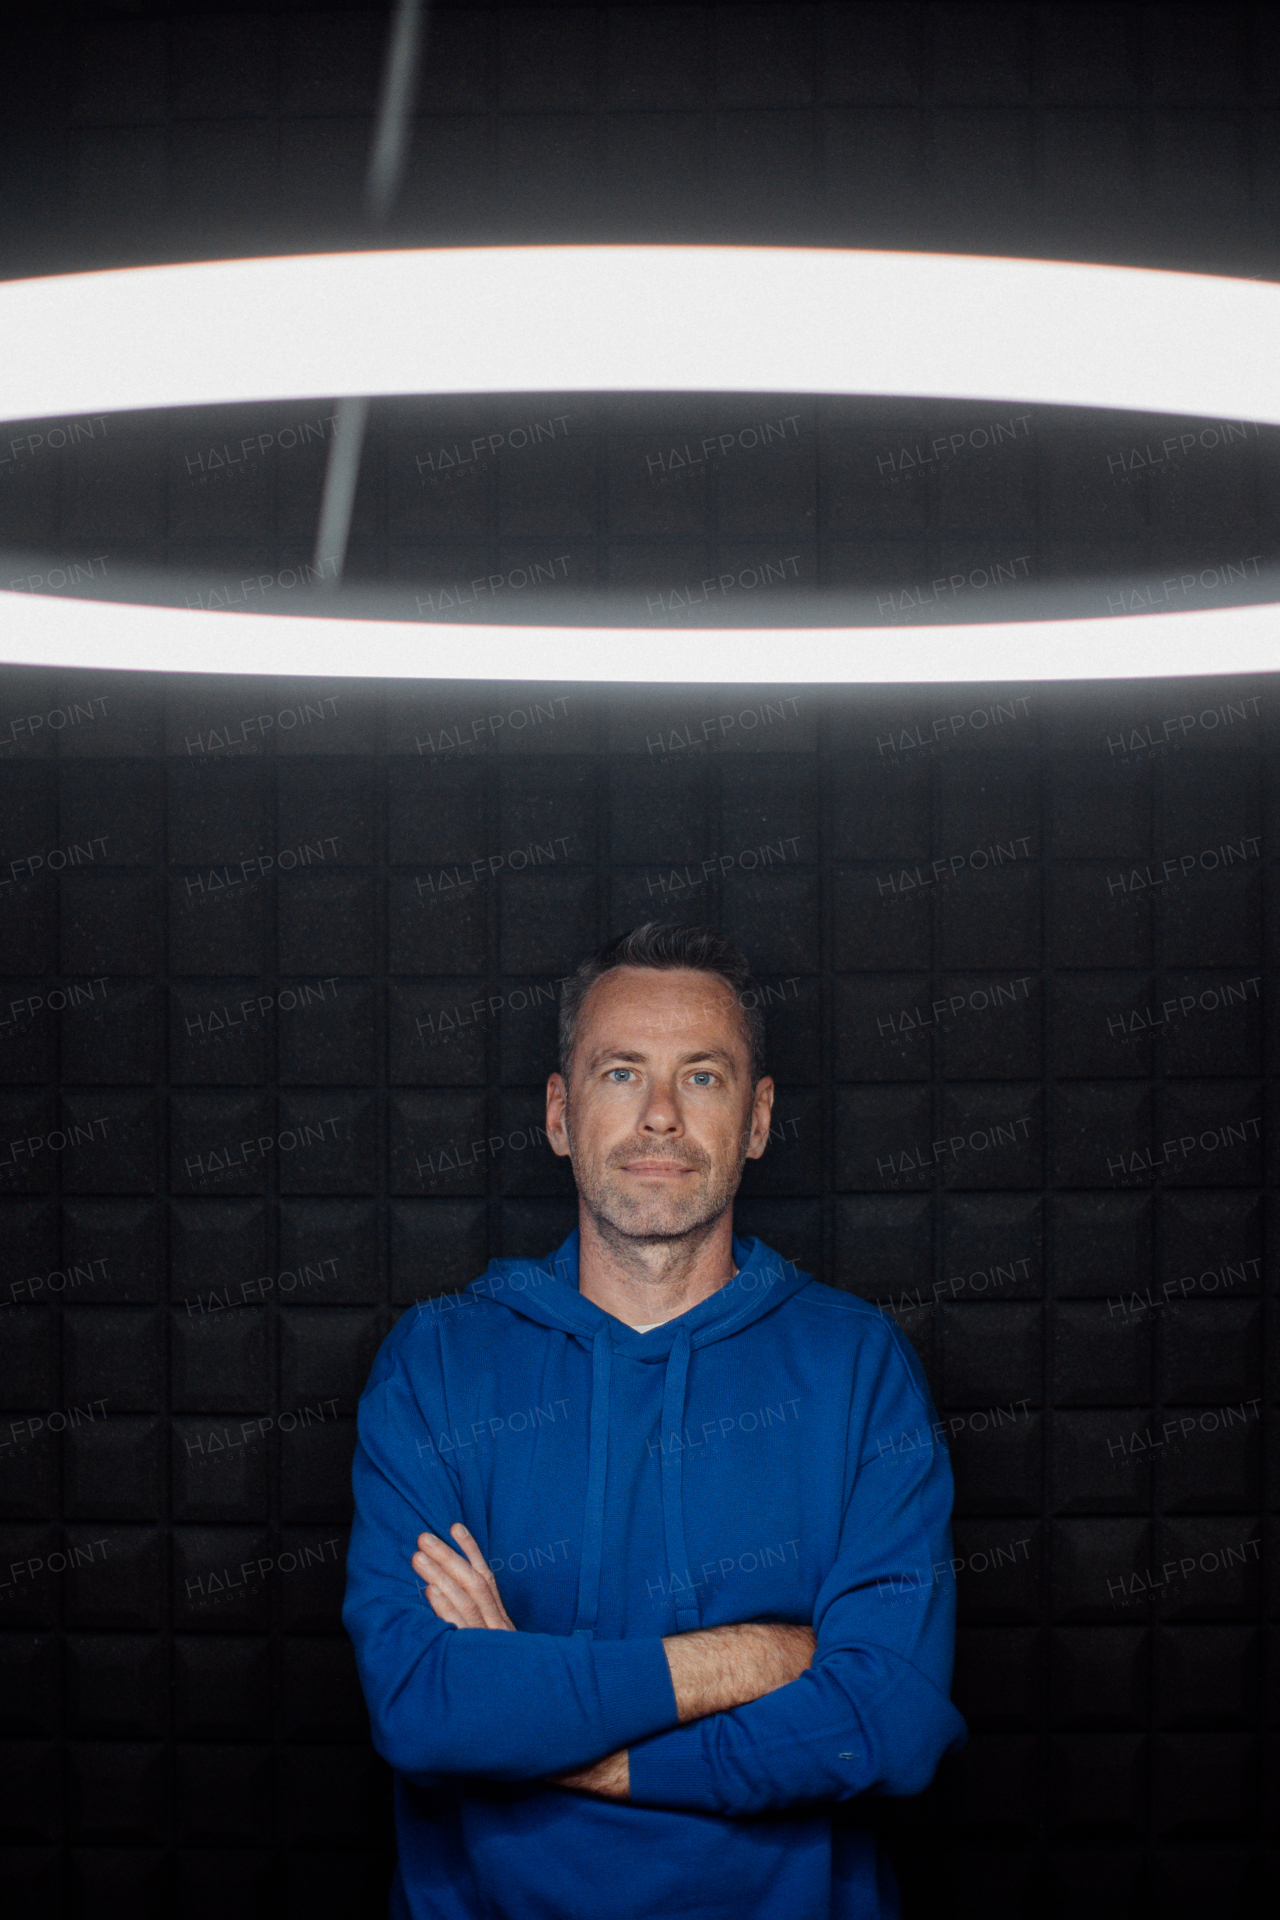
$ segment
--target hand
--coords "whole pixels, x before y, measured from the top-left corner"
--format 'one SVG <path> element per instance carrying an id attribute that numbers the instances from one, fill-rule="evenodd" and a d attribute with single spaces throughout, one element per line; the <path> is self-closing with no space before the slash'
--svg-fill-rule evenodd
<path id="1" fill-rule="evenodd" d="M 593 1793 L 599 1796 L 615 1800 L 629 1800 L 629 1751 L 624 1749 L 605 1756 L 585 1769 L 548 1777 L 550 1783 Z"/>
<path id="2" fill-rule="evenodd" d="M 410 1562 L 416 1574 L 426 1583 L 425 1594 L 436 1616 L 458 1627 L 517 1630 L 502 1604 L 494 1576 L 470 1532 L 460 1521 L 449 1529 L 463 1553 L 456 1552 L 442 1540 L 427 1532 L 418 1537 L 418 1549 Z"/>

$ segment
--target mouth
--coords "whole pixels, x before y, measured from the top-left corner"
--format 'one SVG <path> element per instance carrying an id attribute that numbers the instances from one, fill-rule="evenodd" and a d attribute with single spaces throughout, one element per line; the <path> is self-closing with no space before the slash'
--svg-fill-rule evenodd
<path id="1" fill-rule="evenodd" d="M 618 1170 L 622 1172 L 643 1179 L 677 1179 L 695 1172 L 695 1168 L 666 1160 L 651 1160 L 623 1164 Z"/>

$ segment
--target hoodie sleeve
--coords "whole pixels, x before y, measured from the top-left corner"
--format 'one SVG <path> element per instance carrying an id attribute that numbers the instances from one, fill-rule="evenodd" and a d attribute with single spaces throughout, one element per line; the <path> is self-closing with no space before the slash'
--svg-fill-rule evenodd
<path id="1" fill-rule="evenodd" d="M 429 1424 L 406 1372 L 397 1328 L 383 1344 L 359 1404 L 353 1475 L 355 1513 L 349 1545 L 343 1623 L 352 1640 L 376 1749 L 393 1767 L 427 1786 L 460 1774 L 517 1782 L 568 1770 L 679 1722 L 674 1692 L 661 1637 L 609 1642 L 571 1635 L 456 1628 L 435 1615 L 409 1563 L 419 1534 L 428 1530 L 452 1545 L 448 1528 L 459 1519 L 471 1523 L 456 1475 L 433 1444 Z M 444 1405 L 436 1357 L 425 1364 Z"/>
<path id="2" fill-rule="evenodd" d="M 799 1679 L 734 1711 L 715 1714 L 650 1739 L 630 1749 L 631 1800 L 641 1804 L 743 1816 L 820 1800 L 845 1800 L 866 1792 L 911 1795 L 926 1788 L 942 1756 L 964 1743 L 965 1724 L 949 1698 L 954 1646 L 955 1590 L 949 1524 L 954 1484 L 920 1366 L 894 1328 L 889 1335 L 876 1368 L 866 1418 L 856 1400 L 850 1420 L 850 1458 L 858 1462 L 844 1512 L 837 1557 L 816 1598 L 812 1623 L 818 1640 L 812 1665 Z"/>

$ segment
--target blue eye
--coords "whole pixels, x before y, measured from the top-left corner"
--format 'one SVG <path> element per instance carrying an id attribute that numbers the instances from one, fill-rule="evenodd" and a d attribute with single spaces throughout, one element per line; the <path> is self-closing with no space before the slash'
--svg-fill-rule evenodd
<path id="1" fill-rule="evenodd" d="M 701 1070 L 692 1075 L 694 1083 L 705 1085 L 712 1083 L 713 1075 L 709 1072 Z"/>
<path id="2" fill-rule="evenodd" d="M 611 1078 L 616 1082 L 620 1080 L 624 1080 L 630 1077 L 631 1069 L 617 1068 L 611 1071 Z"/>

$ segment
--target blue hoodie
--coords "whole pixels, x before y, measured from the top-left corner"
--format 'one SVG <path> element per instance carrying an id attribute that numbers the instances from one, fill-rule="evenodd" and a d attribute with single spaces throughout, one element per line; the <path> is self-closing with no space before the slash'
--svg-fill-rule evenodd
<path id="1" fill-rule="evenodd" d="M 577 1233 L 545 1262 L 496 1261 L 468 1290 L 406 1312 L 381 1346 L 360 1401 L 344 1623 L 353 1641 L 376 1748 L 393 1767 L 399 1852 L 391 1920 L 647 1920 L 656 1913 L 700 1920 L 886 1920 L 899 1912 L 892 1875 L 868 1831 L 832 1825 L 832 1804 L 864 1793 L 917 1794 L 966 1731 L 949 1697 L 956 1602 L 949 1533 L 953 1480 L 919 1362 L 891 1320 L 854 1297 L 817 1283 L 756 1240 L 733 1241 L 739 1276 L 685 1313 L 641 1335 L 579 1294 Z M 812 1667 L 792 1683 L 742 1707 L 680 1726 L 662 1636 L 762 1618 L 811 1625 L 818 1639 Z M 458 1519 L 476 1536 L 518 1632 L 456 1628 L 435 1616 L 409 1563 L 422 1530 L 446 1540 Z M 630 1804 L 544 1784 L 622 1747 L 630 1750 Z"/>

